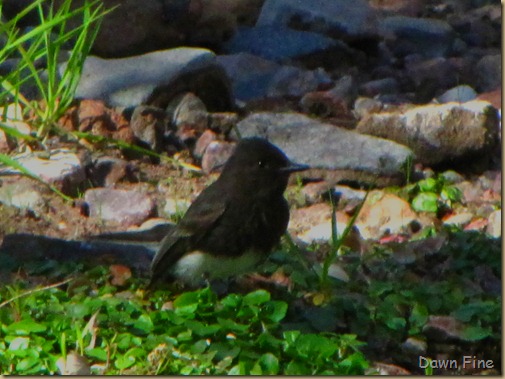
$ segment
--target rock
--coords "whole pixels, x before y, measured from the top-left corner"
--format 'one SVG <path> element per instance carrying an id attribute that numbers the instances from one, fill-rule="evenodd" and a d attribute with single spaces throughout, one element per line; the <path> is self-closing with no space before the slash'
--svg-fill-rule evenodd
<path id="1" fill-rule="evenodd" d="M 398 81 L 394 78 L 388 77 L 390 78 L 386 78 L 374 80 L 365 83 L 360 86 L 360 91 L 363 96 L 373 97 L 380 94 L 386 94 L 397 93 L 399 89 Z"/>
<path id="2" fill-rule="evenodd" d="M 145 104 L 166 108 L 170 100 L 181 92 L 192 92 L 202 100 L 210 110 L 222 111 L 229 110 L 232 105 L 230 83 L 222 67 L 216 62 L 215 55 L 209 50 L 198 48 L 177 48 L 169 50 L 157 51 L 134 57 L 118 59 L 102 59 L 91 55 L 86 59 L 80 81 L 74 97 L 82 99 L 97 99 L 102 100 L 108 105 L 120 107 L 129 107 Z M 60 67 L 60 73 L 64 69 L 64 65 Z"/>
<path id="3" fill-rule="evenodd" d="M 329 75 L 325 72 L 323 68 L 318 68 L 314 70 L 303 70 L 297 67 L 291 66 L 281 66 L 274 75 L 266 92 L 266 97 L 271 98 L 299 97 L 312 90 L 329 83 L 330 79 Z"/>
<path id="4" fill-rule="evenodd" d="M 461 191 L 464 204 L 467 204 L 477 202 L 483 197 L 483 191 L 481 187 L 469 181 L 466 180 L 456 184 L 456 187 Z"/>
<path id="5" fill-rule="evenodd" d="M 180 199 L 171 198 L 167 198 L 164 205 L 163 209 L 163 213 L 170 218 L 175 216 L 179 216 L 180 217 L 184 214 L 191 204 L 189 201 Z"/>
<path id="6" fill-rule="evenodd" d="M 349 202 L 360 202 L 365 198 L 367 191 L 354 189 L 350 187 L 342 185 L 338 185 L 334 187 L 333 188 L 333 194 L 341 196 L 340 197 L 340 201 Z"/>
<path id="7" fill-rule="evenodd" d="M 324 181 L 308 183 L 303 186 L 301 191 L 304 196 L 305 200 L 310 204 L 316 203 L 320 202 L 323 196 L 328 193 L 330 187 L 328 183 Z"/>
<path id="8" fill-rule="evenodd" d="M 296 234 L 303 230 L 307 230 L 313 226 L 324 222 L 331 219 L 331 214 L 332 210 L 330 205 L 326 203 L 319 203 L 306 207 L 293 209 L 291 212 L 290 217 L 288 229 L 292 232 Z"/>
<path id="9" fill-rule="evenodd" d="M 141 2 L 134 0 L 108 0 L 105 8 L 115 8 L 113 12 L 108 13 L 103 20 L 93 47 L 94 53 L 105 57 L 114 57 L 129 56 L 177 46 L 183 44 L 186 36 L 184 24 L 192 21 L 196 17 L 189 14 L 190 8 L 180 8 L 176 15 L 172 6 L 171 13 L 172 20 L 169 24 L 164 20 L 165 8 L 164 3 L 174 3 L 174 1 L 162 2 L 155 0 L 148 0 Z M 74 0 L 71 5 L 74 9 L 83 5 L 84 0 Z M 69 24 L 76 28 L 82 20 L 77 17 Z M 61 5 L 64 0 L 56 0 L 56 4 Z M 125 20 L 135 20 L 135 22 L 125 22 Z M 182 1 L 182 3 L 189 3 L 189 1 Z"/>
<path id="10" fill-rule="evenodd" d="M 388 15 L 399 15 L 413 17 L 418 17 L 421 15 L 424 5 L 423 0 L 370 0 L 369 2 L 370 6 L 377 10 L 381 11 Z"/>
<path id="11" fill-rule="evenodd" d="M 110 129 L 111 120 L 108 116 L 106 107 L 103 101 L 99 101 L 90 99 L 85 99 L 80 102 L 77 112 L 77 116 L 78 130 L 81 132 L 88 132 L 97 135 L 103 135 L 102 131 L 105 129 Z"/>
<path id="12" fill-rule="evenodd" d="M 224 68 L 227 74 L 231 78 L 234 96 L 241 101 L 247 101 L 252 99 L 265 97 L 268 88 L 274 75 L 280 67 L 277 63 L 260 58 L 250 54 L 242 53 L 237 54 L 217 56 L 217 60 Z"/>
<path id="13" fill-rule="evenodd" d="M 134 190 L 108 189 L 104 188 L 88 189 L 84 196 L 84 200 L 87 204 L 89 209 L 89 216 L 99 219 L 106 222 L 113 222 L 124 226 L 128 226 L 142 223 L 153 213 L 154 207 L 154 203 L 150 197 Z"/>
<path id="14" fill-rule="evenodd" d="M 475 68 L 476 74 L 477 72 L 478 82 L 477 89 L 482 92 L 490 91 L 500 87 L 502 83 L 502 76 L 501 78 L 502 68 L 501 63 L 502 57 L 500 53 L 495 55 L 487 55 L 480 59 Z"/>
<path id="15" fill-rule="evenodd" d="M 193 151 L 193 155 L 200 160 L 203 156 L 207 148 L 210 143 L 217 140 L 217 134 L 210 130 L 206 130 L 198 139 L 196 142 L 195 147 Z"/>
<path id="16" fill-rule="evenodd" d="M 459 79 L 459 75 L 454 64 L 451 60 L 442 57 L 426 59 L 422 59 L 419 55 L 405 57 L 405 67 L 406 79 L 412 81 L 414 86 L 413 91 L 416 91 L 416 102 L 425 103 L 430 101 L 442 90 L 448 89 L 457 85 Z"/>
<path id="17" fill-rule="evenodd" d="M 143 148 L 150 149 L 158 153 L 162 152 L 164 149 L 164 135 L 168 132 L 170 125 L 169 117 L 163 109 L 151 106 L 140 105 L 135 108 L 132 115 L 130 126 L 137 143 Z"/>
<path id="18" fill-rule="evenodd" d="M 126 161 L 117 158 L 102 156 L 93 161 L 92 164 L 87 167 L 87 177 L 95 187 L 111 187 L 113 186 L 122 179 L 126 177 L 131 169 Z"/>
<path id="19" fill-rule="evenodd" d="M 354 104 L 354 108 L 353 112 L 355 116 L 358 120 L 364 117 L 370 113 L 377 113 L 381 111 L 385 107 L 383 103 L 375 99 L 364 97 L 358 97 Z"/>
<path id="20" fill-rule="evenodd" d="M 403 146 L 389 141 L 359 134 L 331 125 L 322 123 L 301 114 L 293 113 L 255 113 L 250 115 L 237 124 L 237 129 L 242 137 L 257 136 L 265 137 L 278 146 L 294 161 L 310 165 L 312 169 L 301 175 L 319 175 L 331 181 L 346 180 L 382 185 L 386 183 L 401 182 L 405 174 L 405 164 L 411 157 L 411 151 Z"/>
<path id="21" fill-rule="evenodd" d="M 396 56 L 401 57 L 411 54 L 417 53 L 429 58 L 446 56 L 450 53 L 455 37 L 455 32 L 449 24 L 442 20 L 401 16 L 390 16 L 379 21 L 379 28 L 381 35 L 385 38 L 388 45 L 391 50 Z"/>
<path id="22" fill-rule="evenodd" d="M 501 87 L 489 92 L 485 92 L 478 95 L 477 99 L 484 101 L 486 101 L 492 104 L 493 106 L 501 111 L 502 103 L 502 92 Z"/>
<path id="23" fill-rule="evenodd" d="M 376 36 L 376 18 L 375 13 L 365 0 L 356 0 L 351 3 L 345 0 L 311 0 L 310 2 L 283 0 L 266 0 L 264 4 L 257 22 L 256 26 L 267 26 L 278 25 L 324 33 L 343 40 L 351 40 L 359 37 Z"/>
<path id="24" fill-rule="evenodd" d="M 467 102 L 473 100 L 477 97 L 477 94 L 473 88 L 467 85 L 460 85 L 455 87 L 448 90 L 438 97 L 437 100 L 440 103 L 458 102 L 461 103 Z"/>
<path id="25" fill-rule="evenodd" d="M 22 134 L 29 135 L 31 131 L 31 127 L 23 121 L 22 107 L 18 104 L 13 103 L 7 105 L 6 110 L 5 107 L 0 107 L 0 123 L 4 126 L 13 129 L 13 132 Z M 0 128 L 0 152 L 8 152 L 13 149 L 17 145 L 16 140 L 11 134 L 4 130 Z"/>
<path id="26" fill-rule="evenodd" d="M 330 38 L 318 33 L 290 29 L 276 25 L 258 26 L 251 28 L 243 27 L 239 28 L 237 34 L 229 41 L 224 46 L 224 51 L 228 54 L 247 53 L 280 63 L 302 58 L 309 55 L 325 52 L 332 55 L 348 55 L 350 51 L 349 47 L 342 42 Z"/>
<path id="27" fill-rule="evenodd" d="M 374 362 L 374 363 L 370 372 L 371 374 L 375 374 L 376 372 L 380 375 L 395 376 L 401 376 L 412 375 L 412 373 L 406 369 L 397 365 L 392 364 L 388 363 L 378 362 Z"/>
<path id="28" fill-rule="evenodd" d="M 356 129 L 359 132 L 390 139 L 408 146 L 415 152 L 417 161 L 428 165 L 460 159 L 471 154 L 477 154 L 486 155 L 497 142 L 498 129 L 497 112 L 489 103 L 480 101 L 474 101 L 461 104 L 451 103 L 440 105 L 430 105 L 415 107 L 405 111 L 391 113 L 387 112 L 370 114 L 361 119 Z"/>
<path id="29" fill-rule="evenodd" d="M 317 89 L 322 85 L 328 85 L 332 82 L 330 77 L 322 70 L 307 71 L 293 66 L 283 66 L 274 62 L 246 53 L 241 53 L 237 54 L 217 56 L 217 60 L 224 68 L 227 74 L 231 78 L 234 96 L 241 101 L 248 101 L 269 96 L 301 96 L 306 93 Z M 296 79 L 296 83 L 299 87 L 291 84 L 283 90 L 282 85 L 286 85 L 286 78 Z"/>
<path id="30" fill-rule="evenodd" d="M 335 82 L 334 87 L 326 91 L 320 91 L 307 93 L 300 101 L 300 106 L 305 113 L 313 114 L 322 117 L 353 117 L 350 109 L 357 96 L 356 82 L 352 76 L 344 76 Z"/>
<path id="31" fill-rule="evenodd" d="M 446 183 L 455 184 L 460 183 L 464 181 L 464 177 L 460 174 L 453 170 L 447 170 L 440 174 L 444 179 Z"/>
<path id="32" fill-rule="evenodd" d="M 299 239 L 308 244 L 315 242 L 327 242 L 331 241 L 332 237 L 332 230 L 331 220 L 326 221 L 312 227 L 307 231 L 297 236 Z M 340 237 L 346 228 L 349 221 L 349 216 L 342 212 L 336 212 L 337 220 L 337 236 Z M 331 211 L 327 216 L 331 217 Z"/>
<path id="33" fill-rule="evenodd" d="M 202 161 L 202 170 L 208 174 L 215 170 L 221 169 L 233 152 L 235 148 L 235 144 L 219 141 L 212 141 L 207 147 L 203 156 Z"/>
<path id="34" fill-rule="evenodd" d="M 186 145 L 195 143 L 197 138 L 207 129 L 209 123 L 208 120 L 209 116 L 205 104 L 196 96 L 190 92 L 178 96 L 171 101 L 167 108 L 167 113 L 171 116 L 172 124 L 176 129 L 176 136 Z"/>
<path id="35" fill-rule="evenodd" d="M 424 341 L 417 338 L 412 337 L 408 337 L 401 345 L 402 349 L 408 353 L 417 355 L 421 355 L 426 354 L 427 350 L 427 343 Z"/>
<path id="36" fill-rule="evenodd" d="M 411 208 L 409 203 L 393 194 L 385 194 L 380 191 L 371 191 L 358 216 L 355 225 L 359 230 L 364 239 L 378 239 L 386 234 L 398 234 L 408 232 L 410 227 L 411 223 L 417 220 L 417 215 Z"/>
<path id="37" fill-rule="evenodd" d="M 502 233 L 502 210 L 500 209 L 496 210 L 489 216 L 488 221 L 489 222 L 486 229 L 486 233 L 490 235 L 495 238 L 500 238 Z"/>
<path id="38" fill-rule="evenodd" d="M 63 375 L 91 375 L 91 368 L 89 363 L 87 359 L 83 356 L 75 352 L 69 352 L 65 357 L 61 357 L 57 360 L 56 365 L 60 374 Z"/>
<path id="39" fill-rule="evenodd" d="M 423 333 L 427 335 L 428 337 L 437 341 L 444 342 L 450 340 L 463 340 L 462 334 L 464 327 L 462 323 L 451 316 L 438 316 L 430 315 L 427 322 L 423 328 Z"/>
<path id="40" fill-rule="evenodd" d="M 238 113 L 228 112 L 214 112 L 209 115 L 209 128 L 216 133 L 221 134 L 219 135 L 227 136 L 232 129 L 235 126 L 239 119 Z"/>
<path id="41" fill-rule="evenodd" d="M 443 223 L 446 225 L 452 225 L 462 227 L 467 224 L 472 220 L 473 216 L 473 214 L 468 212 L 463 212 L 461 213 L 453 214 L 443 219 Z"/>
<path id="42" fill-rule="evenodd" d="M 65 149 L 60 149 L 49 152 L 49 157 L 38 157 L 31 153 L 14 156 L 13 159 L 27 170 L 39 177 L 48 184 L 52 184 L 65 194 L 75 194 L 78 186 L 86 179 L 84 169 L 77 155 Z M 0 174 L 20 174 L 20 171 L 10 167 L 0 168 Z"/>
<path id="43" fill-rule="evenodd" d="M 45 201 L 41 193 L 40 185 L 32 180 L 27 178 L 5 178 L 0 183 L 0 202 L 6 206 L 11 206 L 22 209 L 28 209 L 37 212 L 41 212 L 45 204 Z"/>

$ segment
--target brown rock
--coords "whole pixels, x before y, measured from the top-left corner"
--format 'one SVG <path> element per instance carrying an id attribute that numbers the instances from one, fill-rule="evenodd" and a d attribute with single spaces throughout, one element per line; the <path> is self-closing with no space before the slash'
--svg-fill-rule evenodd
<path id="1" fill-rule="evenodd" d="M 385 194 L 380 191 L 371 191 L 356 221 L 356 225 L 364 239 L 377 239 L 381 237 L 385 234 L 395 234 L 409 231 L 410 224 L 417 219 L 417 215 L 411 208 L 408 202 L 392 194 Z"/>

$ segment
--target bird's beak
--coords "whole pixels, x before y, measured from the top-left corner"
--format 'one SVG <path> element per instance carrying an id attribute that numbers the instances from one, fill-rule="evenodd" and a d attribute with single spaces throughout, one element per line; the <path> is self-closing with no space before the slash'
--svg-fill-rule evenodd
<path id="1" fill-rule="evenodd" d="M 290 164 L 280 169 L 281 172 L 286 173 L 290 173 L 307 170 L 311 167 L 307 165 L 290 162 Z"/>

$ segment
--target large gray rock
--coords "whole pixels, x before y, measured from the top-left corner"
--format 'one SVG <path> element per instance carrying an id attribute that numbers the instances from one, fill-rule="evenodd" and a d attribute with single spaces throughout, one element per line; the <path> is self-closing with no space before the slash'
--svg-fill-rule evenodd
<path id="1" fill-rule="evenodd" d="M 331 79 L 327 73 L 322 69 L 309 71 L 294 66 L 284 65 L 246 53 L 240 53 L 229 55 L 222 55 L 217 57 L 217 61 L 223 66 L 227 74 L 231 78 L 234 96 L 241 101 L 248 101 L 254 99 L 269 97 L 300 96 L 308 92 L 316 90 L 321 85 L 329 85 Z"/>
<path id="2" fill-rule="evenodd" d="M 224 46 L 225 52 L 229 54 L 244 52 L 259 56 L 263 58 L 279 62 L 284 62 L 313 54 L 324 52 L 342 55 L 349 54 L 349 47 L 340 41 L 335 40 L 318 33 L 304 31 L 300 31 L 274 25 L 275 26 L 262 26 L 250 28 L 243 27 L 238 29 L 237 33 Z"/>
<path id="3" fill-rule="evenodd" d="M 476 66 L 476 70 L 478 78 L 478 89 L 483 92 L 493 90 L 501 87 L 502 79 L 502 67 L 501 63 L 502 57 L 500 53 L 495 55 L 489 55 L 485 56 L 478 62 Z"/>
<path id="4" fill-rule="evenodd" d="M 203 100 L 209 110 L 218 111 L 230 110 L 232 103 L 232 99 L 229 81 L 223 68 L 216 62 L 214 53 L 209 50 L 198 48 L 178 48 L 169 50 L 158 51 L 134 57 L 117 59 L 103 59 L 92 56 L 88 57 L 85 63 L 81 79 L 76 92 L 75 98 L 101 99 L 111 106 L 130 107 L 142 104 L 147 104 L 165 108 L 173 97 L 182 92 L 192 92 Z"/>
<path id="5" fill-rule="evenodd" d="M 319 122 L 304 115 L 295 113 L 254 113 L 238 123 L 237 129 L 242 137 L 261 136 L 266 138 L 278 146 L 294 161 L 310 165 L 312 174 L 322 176 L 331 181 L 349 180 L 378 185 L 386 185 L 402 182 L 407 172 L 407 163 L 412 156 L 411 150 L 397 143 L 379 138 L 363 135 L 332 125 Z"/>
<path id="6" fill-rule="evenodd" d="M 446 56 L 451 50 L 456 34 L 450 25 L 444 21 L 436 19 L 420 18 L 401 16 L 391 16 L 381 20 L 380 25 L 381 34 L 386 38 L 392 51 L 398 56 L 404 56 L 409 54 L 418 53 L 428 57 L 435 57 Z"/>
<path id="7" fill-rule="evenodd" d="M 483 155 L 489 153 L 498 140 L 499 127 L 497 110 L 487 102 L 481 101 L 473 101 L 465 103 L 448 103 L 440 105 L 435 104 L 415 107 L 402 112 L 398 111 L 369 114 L 359 121 L 356 131 L 393 140 L 408 146 L 415 152 L 417 160 L 425 164 L 436 164 L 464 157 L 471 153 Z"/>
<path id="8" fill-rule="evenodd" d="M 375 11 L 369 6 L 367 1 L 363 0 L 356 0 L 352 1 L 344 0 L 319 0 L 303 1 L 281 0 L 267 0 L 264 4 L 256 26 L 279 25 L 296 28 L 298 25 L 304 29 L 317 32 L 321 32 L 344 39 L 352 39 L 358 37 L 370 35 L 376 35 L 376 18 Z"/>

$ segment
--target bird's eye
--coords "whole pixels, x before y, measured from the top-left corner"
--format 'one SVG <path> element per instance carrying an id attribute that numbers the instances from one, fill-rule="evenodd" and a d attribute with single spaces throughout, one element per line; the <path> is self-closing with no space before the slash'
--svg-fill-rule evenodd
<path id="1" fill-rule="evenodd" d="M 262 160 L 258 161 L 258 167 L 263 168 L 267 167 L 267 163 L 266 165 L 265 161 L 260 161 Z"/>

